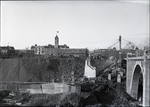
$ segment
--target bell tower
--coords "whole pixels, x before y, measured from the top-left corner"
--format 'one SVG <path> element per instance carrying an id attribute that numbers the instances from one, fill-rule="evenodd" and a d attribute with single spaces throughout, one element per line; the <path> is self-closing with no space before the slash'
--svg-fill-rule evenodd
<path id="1" fill-rule="evenodd" d="M 58 48 L 59 42 L 59 37 L 57 36 L 59 32 L 57 30 L 57 33 L 55 37 L 55 48 Z"/>

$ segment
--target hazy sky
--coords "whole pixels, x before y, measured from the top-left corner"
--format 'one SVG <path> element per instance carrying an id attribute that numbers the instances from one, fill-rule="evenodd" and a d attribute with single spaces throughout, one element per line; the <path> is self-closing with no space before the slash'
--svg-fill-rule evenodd
<path id="1" fill-rule="evenodd" d="M 136 45 L 140 44 L 144 45 L 148 43 L 149 33 L 149 4 L 148 0 L 145 2 L 125 2 L 117 0 L 115 1 L 56 1 L 1 1 L 1 46 L 8 45 L 8 44 L 15 47 L 15 49 L 25 49 L 25 47 L 30 47 L 35 44 L 39 45 L 43 45 L 54 44 L 54 39 L 56 35 L 56 31 L 59 31 L 59 38 L 60 44 L 67 44 L 71 48 L 87 48 L 91 49 L 100 48 L 107 48 L 118 40 L 120 34 L 124 39 L 132 42 Z M 123 47 L 126 42 L 123 42 Z"/>

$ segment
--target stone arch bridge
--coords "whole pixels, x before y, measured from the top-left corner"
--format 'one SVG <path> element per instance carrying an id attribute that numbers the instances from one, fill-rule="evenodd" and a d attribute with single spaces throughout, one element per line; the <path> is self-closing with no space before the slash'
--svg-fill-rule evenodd
<path id="1" fill-rule="evenodd" d="M 144 53 L 144 56 L 138 57 L 129 57 L 129 53 L 127 56 L 127 64 L 126 81 L 126 89 L 127 93 L 131 95 L 131 96 L 137 100 L 141 99 L 140 100 L 142 101 L 142 105 L 145 106 L 150 106 L 150 58 L 148 54 Z M 139 88 L 141 88 L 141 93 L 139 93 Z M 141 87 L 138 86 L 140 86 L 139 83 L 141 82 Z M 141 79 L 142 81 L 140 81 Z"/>

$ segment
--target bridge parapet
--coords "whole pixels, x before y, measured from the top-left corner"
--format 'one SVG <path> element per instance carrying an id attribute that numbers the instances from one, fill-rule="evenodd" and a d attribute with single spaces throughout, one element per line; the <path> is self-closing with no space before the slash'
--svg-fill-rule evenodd
<path id="1" fill-rule="evenodd" d="M 147 52 L 145 51 L 143 56 L 138 56 L 137 58 L 134 54 L 130 53 L 127 53 L 127 59 L 126 57 L 127 60 L 140 61 L 144 61 L 145 55 L 147 57 L 146 60 L 150 60 L 150 54 L 149 53 L 145 53 Z"/>

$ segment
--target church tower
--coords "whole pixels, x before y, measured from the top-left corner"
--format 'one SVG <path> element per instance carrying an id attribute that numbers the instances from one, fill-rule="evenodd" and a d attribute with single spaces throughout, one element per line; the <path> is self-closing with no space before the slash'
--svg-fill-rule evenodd
<path id="1" fill-rule="evenodd" d="M 55 42 L 55 48 L 58 48 L 59 43 L 59 39 L 56 33 Z M 57 33 L 58 33 L 58 32 L 57 31 Z"/>

